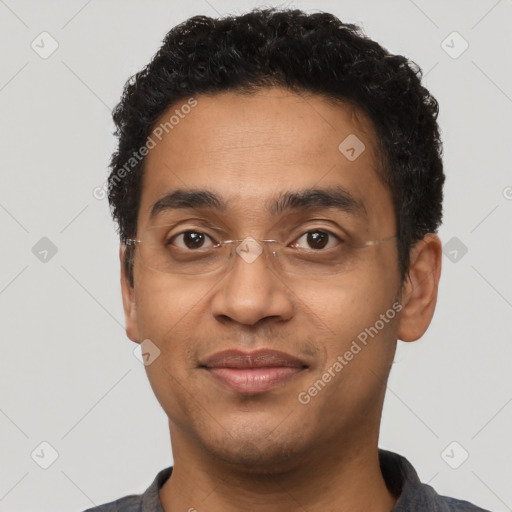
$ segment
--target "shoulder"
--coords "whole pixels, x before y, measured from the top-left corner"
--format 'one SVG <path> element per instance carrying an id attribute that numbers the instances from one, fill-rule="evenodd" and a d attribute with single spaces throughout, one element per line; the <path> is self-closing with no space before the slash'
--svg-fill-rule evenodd
<path id="1" fill-rule="evenodd" d="M 409 494 L 406 508 L 396 508 L 397 512 L 404 510 L 430 511 L 435 512 L 491 512 L 475 505 L 467 501 L 458 499 L 451 497 L 439 495 L 433 488 L 426 484 L 422 484 L 414 492 Z"/>
<path id="2" fill-rule="evenodd" d="M 379 461 L 384 479 L 389 490 L 398 498 L 392 512 L 409 512 L 413 510 L 417 512 L 489 512 L 467 501 L 462 500 L 438 494 L 432 486 L 421 482 L 414 468 L 406 458 L 398 454 L 385 450 L 379 449 Z"/>
<path id="3" fill-rule="evenodd" d="M 440 512 L 491 512 L 473 504 L 468 501 L 461 500 L 447 496 L 440 496 L 430 485 L 422 484 L 413 491 L 408 493 L 407 500 L 403 503 L 399 502 L 401 506 L 396 508 L 396 512 L 410 510 Z"/>
<path id="4" fill-rule="evenodd" d="M 92 508 L 88 509 L 83 512 L 140 512 L 141 509 L 142 495 L 130 495 L 108 503 Z"/>
<path id="5" fill-rule="evenodd" d="M 161 470 L 151 484 L 143 494 L 133 494 L 105 504 L 88 509 L 83 512 L 164 512 L 159 497 L 159 491 L 172 473 L 172 467 Z"/>
<path id="6" fill-rule="evenodd" d="M 467 501 L 461 500 L 455 498 L 444 496 L 437 495 L 438 497 L 438 502 L 440 506 L 440 511 L 445 512 L 490 512 L 475 505 Z"/>

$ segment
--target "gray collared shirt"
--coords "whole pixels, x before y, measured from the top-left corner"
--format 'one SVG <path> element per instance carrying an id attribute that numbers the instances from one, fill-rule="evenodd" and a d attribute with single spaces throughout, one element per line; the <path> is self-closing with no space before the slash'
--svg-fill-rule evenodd
<path id="1" fill-rule="evenodd" d="M 395 453 L 379 449 L 379 458 L 381 470 L 388 489 L 395 495 L 400 495 L 391 512 L 490 512 L 465 501 L 439 495 L 431 486 L 421 483 L 415 470 L 407 459 Z M 90 509 L 84 512 L 164 512 L 159 496 L 159 490 L 172 474 L 172 466 L 159 472 L 153 482 L 142 495 L 131 495 L 101 506 Z"/>

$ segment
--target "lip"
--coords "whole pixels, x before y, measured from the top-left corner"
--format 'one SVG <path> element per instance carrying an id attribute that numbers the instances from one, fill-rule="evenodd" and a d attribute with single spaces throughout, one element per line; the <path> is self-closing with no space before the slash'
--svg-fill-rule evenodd
<path id="1" fill-rule="evenodd" d="M 295 357 L 280 351 L 262 349 L 254 352 L 245 352 L 237 350 L 230 350 L 219 352 L 205 359 L 201 367 L 208 371 L 211 376 L 235 392 L 245 394 L 254 394 L 266 392 L 283 385 L 309 366 Z"/>

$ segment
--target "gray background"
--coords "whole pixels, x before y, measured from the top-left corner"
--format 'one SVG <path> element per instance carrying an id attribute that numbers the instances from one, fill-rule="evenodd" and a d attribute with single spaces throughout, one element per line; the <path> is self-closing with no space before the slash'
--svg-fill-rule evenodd
<path id="1" fill-rule="evenodd" d="M 0 219 L 2 227 L 0 293 L 2 313 L 0 423 L 1 432 L 0 509 L 4 511 L 80 510 L 146 488 L 158 470 L 172 463 L 166 418 L 153 396 L 142 365 L 133 354 L 135 345 L 125 337 L 119 287 L 116 233 L 105 201 L 94 198 L 93 190 L 105 182 L 109 157 L 115 143 L 110 111 L 119 99 L 124 81 L 149 61 L 169 28 L 195 14 L 239 13 L 269 3 L 219 0 L 157 1 L 46 1 L 0 0 L 0 53 L 1 162 Z M 405 0 L 387 1 L 296 1 L 277 5 L 330 11 L 345 21 L 360 23 L 368 34 L 392 51 L 404 54 L 416 61 L 426 73 L 425 82 L 440 102 L 447 179 L 444 224 L 439 234 L 446 245 L 437 314 L 427 334 L 418 342 L 407 344 L 400 342 L 385 404 L 380 446 L 404 454 L 416 467 L 421 479 L 435 487 L 439 493 L 467 499 L 492 510 L 511 510 L 512 504 L 512 338 L 512 279 L 510 268 L 512 201 L 512 175 L 510 171 L 512 103 L 512 0 L 448 1 Z M 39 54 L 52 48 L 47 31 L 58 44 L 58 49 L 44 60 Z M 46 470 L 41 467 L 52 462 L 52 448 L 58 452 L 58 457 Z"/>

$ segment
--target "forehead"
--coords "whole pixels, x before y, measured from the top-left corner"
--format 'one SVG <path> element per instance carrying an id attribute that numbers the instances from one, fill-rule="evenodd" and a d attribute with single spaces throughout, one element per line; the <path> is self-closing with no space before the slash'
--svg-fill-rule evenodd
<path id="1" fill-rule="evenodd" d="M 389 221 L 395 225 L 390 192 L 378 176 L 380 162 L 376 141 L 371 122 L 352 106 L 340 103 L 334 104 L 316 95 L 297 94 L 280 88 L 269 88 L 250 94 L 232 92 L 198 96 L 196 107 L 181 109 L 187 100 L 171 106 L 155 125 L 162 126 L 174 115 L 173 121 L 160 136 L 161 140 L 153 136 L 156 143 L 146 158 L 139 218 L 139 226 L 147 221 L 155 204 L 166 195 L 176 190 L 207 190 L 223 199 L 224 209 L 230 216 L 236 212 L 254 218 L 273 213 L 268 201 L 287 193 L 315 189 L 341 187 L 364 206 L 370 224 Z"/>

